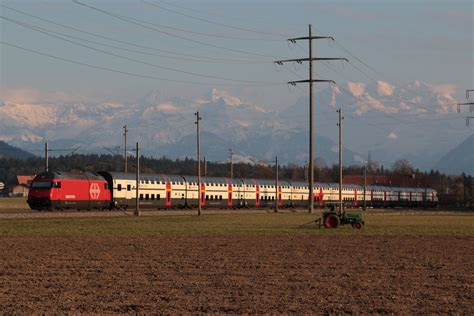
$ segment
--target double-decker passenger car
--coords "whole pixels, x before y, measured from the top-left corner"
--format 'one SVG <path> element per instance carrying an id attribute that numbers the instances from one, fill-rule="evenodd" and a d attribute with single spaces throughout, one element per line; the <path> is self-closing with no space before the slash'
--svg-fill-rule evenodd
<path id="1" fill-rule="evenodd" d="M 199 197 L 198 179 L 194 176 L 188 176 L 153 174 L 141 174 L 138 183 L 138 194 L 135 174 L 119 172 L 77 173 L 46 172 L 39 175 L 33 180 L 28 201 L 31 208 L 36 210 L 51 209 L 100 209 L 107 208 L 125 209 L 135 206 L 137 199 L 141 208 L 158 209 L 193 208 L 199 205 L 204 208 L 220 208 L 267 207 L 273 206 L 277 203 L 279 207 L 304 207 L 308 206 L 309 192 L 308 183 L 297 181 L 279 181 L 277 185 L 274 180 L 259 180 L 255 179 L 206 177 L 201 178 L 201 193 Z M 438 202 L 436 191 L 428 188 L 404 188 L 375 185 L 365 186 L 348 184 L 342 186 L 341 196 L 343 204 L 347 207 L 360 207 L 364 205 L 375 208 L 398 207 L 435 207 Z M 324 183 L 316 182 L 313 187 L 314 207 L 325 207 L 339 203 L 339 186 L 335 183 Z"/>

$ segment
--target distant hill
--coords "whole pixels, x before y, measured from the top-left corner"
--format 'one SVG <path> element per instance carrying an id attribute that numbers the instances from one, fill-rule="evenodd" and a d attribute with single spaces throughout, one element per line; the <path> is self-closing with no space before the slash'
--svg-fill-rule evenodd
<path id="1" fill-rule="evenodd" d="M 25 159 L 29 158 L 34 157 L 34 155 L 28 152 L 16 147 L 10 145 L 2 141 L 0 141 L 0 158 L 6 157 L 7 158 Z"/>
<path id="2" fill-rule="evenodd" d="M 443 156 L 436 165 L 435 168 L 443 172 L 460 174 L 463 172 L 467 174 L 474 175 L 474 133 L 468 137 L 460 144 Z"/>

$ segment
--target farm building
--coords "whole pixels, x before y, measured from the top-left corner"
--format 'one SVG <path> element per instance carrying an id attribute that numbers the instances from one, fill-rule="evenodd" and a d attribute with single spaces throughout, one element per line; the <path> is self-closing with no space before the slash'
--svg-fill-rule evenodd
<path id="1" fill-rule="evenodd" d="M 28 195 L 30 185 L 35 176 L 33 175 L 17 175 L 17 177 L 18 185 L 13 186 L 10 191 L 10 196 L 27 197 Z"/>
<path id="2" fill-rule="evenodd" d="M 28 195 L 29 189 L 29 185 L 24 184 L 20 184 L 15 186 L 11 189 L 10 196 L 21 197 L 27 197 Z"/>

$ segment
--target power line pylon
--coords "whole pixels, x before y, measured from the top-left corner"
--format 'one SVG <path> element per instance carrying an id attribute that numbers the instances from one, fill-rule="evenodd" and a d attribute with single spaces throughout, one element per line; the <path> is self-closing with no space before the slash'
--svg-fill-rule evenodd
<path id="1" fill-rule="evenodd" d="M 319 39 L 330 39 L 334 41 L 334 37 L 322 36 L 312 36 L 312 27 L 309 23 L 308 32 L 308 36 L 288 39 L 289 42 L 295 43 L 300 40 L 308 40 L 309 46 L 309 57 L 305 58 L 281 60 L 275 61 L 275 63 L 281 65 L 286 62 L 295 62 L 302 63 L 304 60 L 309 62 L 309 80 L 290 81 L 288 84 L 295 85 L 298 83 L 309 83 L 309 169 L 308 171 L 309 175 L 308 179 L 309 183 L 309 213 L 313 213 L 314 207 L 313 185 L 314 181 L 314 164 L 313 137 L 314 133 L 313 114 L 313 83 L 320 82 L 329 82 L 335 84 L 335 80 L 325 80 L 313 79 L 313 61 L 343 60 L 348 62 L 347 58 L 319 58 L 313 57 L 312 46 L 312 40 Z"/>
<path id="2" fill-rule="evenodd" d="M 458 103 L 457 106 L 457 112 L 460 113 L 461 111 L 461 106 L 468 105 L 469 105 L 469 110 L 471 113 L 474 112 L 474 102 L 467 102 L 465 103 Z M 470 120 L 474 118 L 473 116 L 467 116 L 466 119 L 466 126 L 469 126 L 470 124 Z M 466 90 L 466 99 L 469 99 L 469 94 L 470 92 L 474 92 L 474 89 L 470 89 Z"/>

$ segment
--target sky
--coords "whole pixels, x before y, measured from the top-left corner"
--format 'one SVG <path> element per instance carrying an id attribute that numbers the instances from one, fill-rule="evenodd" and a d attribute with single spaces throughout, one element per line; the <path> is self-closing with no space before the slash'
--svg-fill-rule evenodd
<path id="1" fill-rule="evenodd" d="M 313 56 L 346 58 L 350 61 L 314 62 L 314 76 L 319 79 L 335 80 L 338 85 L 348 89 L 381 81 L 398 88 L 419 81 L 428 83 L 437 89 L 447 89 L 459 102 L 465 102 L 465 90 L 474 88 L 474 46 L 473 28 L 474 2 L 470 0 L 207 0 L 201 1 L 181 0 L 1 0 L 0 5 L 0 97 L 11 95 L 11 91 L 35 91 L 29 95 L 54 93 L 105 101 L 134 102 L 153 90 L 167 98 L 180 97 L 195 99 L 205 95 L 213 88 L 224 90 L 245 102 L 257 105 L 270 111 L 284 110 L 308 95 L 307 85 L 288 86 L 287 81 L 308 79 L 308 64 L 286 63 L 282 66 L 274 64 L 275 60 L 308 57 L 307 41 L 287 42 L 288 38 L 307 36 L 310 23 L 314 35 L 335 37 L 336 42 L 323 39 L 313 41 Z M 422 141 L 420 137 L 436 132 L 439 115 L 423 130 L 415 125 L 410 128 L 396 122 L 407 117 L 394 112 L 391 117 L 374 117 L 372 122 L 382 127 L 391 124 L 378 141 L 390 140 L 409 151 Z M 359 123 L 357 131 L 347 136 L 353 140 L 367 138 L 366 144 L 357 144 L 351 149 L 366 151 L 376 146 L 371 125 Z M 334 138 L 334 122 L 328 122 L 327 117 L 334 109 L 317 105 L 316 112 L 318 116 L 317 126 L 331 126 L 324 132 Z M 444 140 L 455 145 L 472 133 L 456 121 L 451 129 L 456 138 Z M 329 85 L 322 83 L 316 85 L 316 102 L 319 94 Z M 411 148 L 405 146 L 411 141 Z"/>
<path id="2" fill-rule="evenodd" d="M 457 96 L 461 99 L 465 90 L 473 86 L 473 1 L 448 0 L 328 1 L 277 0 L 271 1 L 226 0 L 184 1 L 143 0 L 112 1 L 78 0 L 89 7 L 68 0 L 19 0 L 13 1 L 3 0 L 0 4 L 40 18 L 97 35 L 85 34 L 1 7 L 1 41 L 25 48 L 92 65 L 141 75 L 164 78 L 168 80 L 141 78 L 77 65 L 1 44 L 1 89 L 26 88 L 132 101 L 153 88 L 166 95 L 200 95 L 213 87 L 224 88 L 243 98 L 269 108 L 283 109 L 308 91 L 305 86 L 288 90 L 285 82 L 307 78 L 307 65 L 287 64 L 281 68 L 272 62 L 278 59 L 307 57 L 307 44 L 305 40 L 292 45 L 285 40 L 289 37 L 306 36 L 311 22 L 314 34 L 334 37 L 337 42 L 332 44 L 327 40 L 316 40 L 313 49 L 316 57 L 347 57 L 352 63 L 332 62 L 331 66 L 346 76 L 342 76 L 323 64 L 315 63 L 315 76 L 322 79 L 332 79 L 342 84 L 348 80 L 369 82 L 370 78 L 350 65 L 355 64 L 375 79 L 391 80 L 402 83 L 420 80 L 436 84 L 455 84 Z M 53 37 L 14 23 L 17 22 L 55 32 Z M 380 74 L 375 73 L 338 46 L 340 44 Z M 125 59 L 107 54 L 111 53 L 133 59 Z M 193 83 L 171 82 L 167 80 L 187 81 Z M 83 45 L 61 40 L 58 36 Z M 106 52 L 90 49 L 84 46 L 94 47 Z M 174 71 L 170 69 L 193 73 L 197 75 Z M 117 41 L 104 40 L 104 36 Z M 148 49 L 162 49 L 169 52 Z"/>

